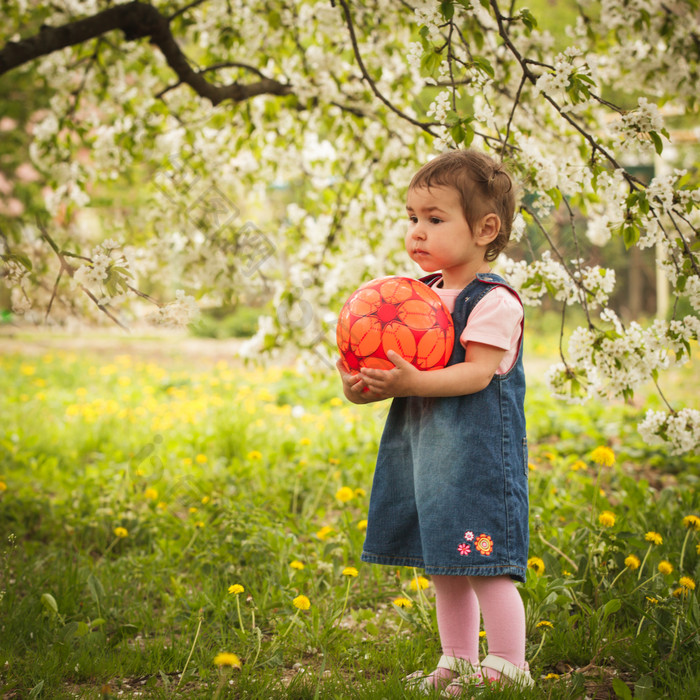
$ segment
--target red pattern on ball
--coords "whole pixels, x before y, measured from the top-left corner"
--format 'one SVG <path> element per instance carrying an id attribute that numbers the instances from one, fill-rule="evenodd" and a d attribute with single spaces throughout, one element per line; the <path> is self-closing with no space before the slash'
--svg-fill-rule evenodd
<path id="1" fill-rule="evenodd" d="M 363 284 L 348 298 L 339 316 L 336 334 L 337 344 L 346 369 L 355 374 L 362 366 L 389 370 L 394 365 L 387 359 L 387 351 L 393 350 L 421 370 L 441 369 L 446 365 L 451 355 L 454 341 L 454 330 L 451 316 L 436 292 L 420 281 L 404 277 L 385 277 Z"/>

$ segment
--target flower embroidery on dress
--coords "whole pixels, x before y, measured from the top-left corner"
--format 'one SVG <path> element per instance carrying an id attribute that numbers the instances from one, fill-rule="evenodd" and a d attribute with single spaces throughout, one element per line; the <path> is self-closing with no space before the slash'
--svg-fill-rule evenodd
<path id="1" fill-rule="evenodd" d="M 490 536 L 482 533 L 476 538 L 475 545 L 476 550 L 483 556 L 490 556 L 493 550 L 493 542 Z"/>
<path id="2" fill-rule="evenodd" d="M 463 543 L 462 543 L 458 545 L 458 550 L 460 554 L 461 555 L 466 556 L 470 554 L 471 550 L 470 545 Z"/>
<path id="3" fill-rule="evenodd" d="M 468 541 L 473 541 L 474 539 L 474 534 L 472 531 L 469 531 L 465 532 L 464 538 Z"/>

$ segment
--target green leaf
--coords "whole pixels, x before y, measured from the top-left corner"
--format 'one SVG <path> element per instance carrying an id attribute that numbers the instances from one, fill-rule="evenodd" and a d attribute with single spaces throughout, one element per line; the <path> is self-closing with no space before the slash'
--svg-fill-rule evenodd
<path id="1" fill-rule="evenodd" d="M 661 155 L 663 151 L 663 144 L 661 138 L 655 131 L 651 131 L 649 134 L 651 138 L 654 143 L 655 150 L 657 154 Z"/>
<path id="2" fill-rule="evenodd" d="M 652 678 L 648 676 L 643 676 L 635 683 L 634 692 L 634 696 L 635 700 L 655 700 L 658 696 L 654 690 Z"/>
<path id="3" fill-rule="evenodd" d="M 440 9 L 443 16 L 445 20 L 449 21 L 453 18 L 454 14 L 454 5 L 452 0 L 443 0 L 440 4 Z"/>
<path id="4" fill-rule="evenodd" d="M 58 615 L 58 606 L 56 601 L 54 597 L 49 593 L 44 593 L 41 597 L 41 603 L 51 612 Z"/>
<path id="5" fill-rule="evenodd" d="M 99 579 L 95 577 L 93 573 L 90 573 L 87 580 L 87 585 L 90 592 L 91 596 L 99 607 L 105 595 L 105 591 Z"/>
<path id="6" fill-rule="evenodd" d="M 622 601 L 619 599 L 613 599 L 608 601 L 603 608 L 603 621 L 607 620 L 609 616 L 619 611 L 622 605 Z"/>
<path id="7" fill-rule="evenodd" d="M 494 78 L 495 74 L 494 70 L 491 64 L 485 57 L 481 56 L 474 56 L 472 60 L 474 66 L 479 70 L 486 73 L 492 78 Z"/>
<path id="8" fill-rule="evenodd" d="M 28 696 L 28 700 L 34 700 L 32 699 L 37 698 L 42 691 L 44 684 L 44 680 L 41 680 L 37 685 L 32 688 Z"/>
<path id="9" fill-rule="evenodd" d="M 634 245 L 639 241 L 640 235 L 640 231 L 636 226 L 632 225 L 626 225 L 623 229 L 622 234 L 624 243 L 627 249 L 628 249 Z"/>
<path id="10" fill-rule="evenodd" d="M 526 34 L 530 34 L 532 30 L 538 26 L 536 18 L 532 14 L 529 9 L 523 8 L 520 14 L 520 18 L 521 18 L 527 30 Z"/>
<path id="11" fill-rule="evenodd" d="M 627 685 L 621 680 L 618 678 L 612 679 L 612 685 L 616 696 L 625 700 L 632 700 L 633 697 L 631 692 Z"/>
<path id="12" fill-rule="evenodd" d="M 546 193 L 552 200 L 556 209 L 559 207 L 562 201 L 562 195 L 559 189 L 556 187 L 546 191 Z"/>

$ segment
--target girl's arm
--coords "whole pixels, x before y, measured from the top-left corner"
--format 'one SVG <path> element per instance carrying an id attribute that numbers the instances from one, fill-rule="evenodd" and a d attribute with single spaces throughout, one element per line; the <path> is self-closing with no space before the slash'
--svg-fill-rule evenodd
<path id="1" fill-rule="evenodd" d="M 386 370 L 362 368 L 360 376 L 369 389 L 369 394 L 373 400 L 402 396 L 440 397 L 455 396 L 475 393 L 483 389 L 489 384 L 507 350 L 476 342 L 469 342 L 466 347 L 465 361 L 440 370 L 420 371 L 393 351 L 389 351 L 388 356 L 395 365 L 394 369 Z"/>

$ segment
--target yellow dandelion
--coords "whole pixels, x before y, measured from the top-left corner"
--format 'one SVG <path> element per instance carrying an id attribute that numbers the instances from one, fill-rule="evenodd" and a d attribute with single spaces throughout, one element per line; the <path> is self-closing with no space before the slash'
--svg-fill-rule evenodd
<path id="1" fill-rule="evenodd" d="M 687 596 L 689 592 L 687 588 L 681 587 L 677 587 L 673 592 L 673 596 L 678 598 L 683 597 L 683 598 Z"/>
<path id="2" fill-rule="evenodd" d="M 606 510 L 601 512 L 598 518 L 598 523 L 604 527 L 613 527 L 616 521 L 616 517 L 614 513 Z"/>
<path id="3" fill-rule="evenodd" d="M 210 496 L 206 496 L 206 494 L 201 500 L 201 504 L 206 505 L 211 501 L 211 500 Z"/>
<path id="4" fill-rule="evenodd" d="M 482 639 L 486 638 L 486 633 L 484 630 L 480 630 L 479 634 L 479 638 Z"/>
<path id="5" fill-rule="evenodd" d="M 538 628 L 544 628 L 553 629 L 554 626 L 552 622 L 548 620 L 543 620 L 539 622 L 538 622 L 536 626 Z"/>
<path id="6" fill-rule="evenodd" d="M 296 570 L 302 570 L 306 567 L 305 566 L 301 561 L 297 560 L 294 560 L 288 565 L 292 568 Z"/>
<path id="7" fill-rule="evenodd" d="M 640 559 L 634 554 L 630 554 L 625 558 L 624 562 L 626 567 L 631 570 L 635 570 L 638 569 L 641 563 Z"/>
<path id="8" fill-rule="evenodd" d="M 156 507 L 161 510 L 163 510 L 167 509 L 167 503 L 162 501 L 160 501 L 157 505 Z"/>
<path id="9" fill-rule="evenodd" d="M 658 570 L 661 574 L 668 575 L 672 573 L 674 569 L 673 565 L 667 560 L 662 560 L 658 565 Z"/>
<path id="10" fill-rule="evenodd" d="M 660 602 L 659 601 L 658 599 L 654 597 L 646 596 L 646 600 L 652 605 L 656 605 Z"/>
<path id="11" fill-rule="evenodd" d="M 699 554 L 700 554 L 700 544 L 699 542 L 696 546 L 696 553 Z"/>
<path id="12" fill-rule="evenodd" d="M 0 481 L 0 492 L 3 492 L 7 490 L 7 485 L 4 481 Z"/>
<path id="13" fill-rule="evenodd" d="M 615 455 L 612 449 L 606 446 L 599 446 L 592 451 L 590 457 L 593 462 L 602 466 L 610 467 L 615 464 Z"/>
<path id="14" fill-rule="evenodd" d="M 563 570 L 562 573 L 563 576 L 567 578 L 573 576 L 573 574 L 567 570 Z"/>
<path id="15" fill-rule="evenodd" d="M 195 527 L 198 528 L 203 528 L 205 525 L 206 524 L 202 521 L 198 521 L 195 523 Z"/>
<path id="16" fill-rule="evenodd" d="M 299 444 L 303 446 L 307 446 L 311 444 L 311 439 L 307 437 L 306 437 L 299 439 Z"/>
<path id="17" fill-rule="evenodd" d="M 645 534 L 645 540 L 650 542 L 656 545 L 660 545 L 663 543 L 663 539 L 661 535 L 657 532 L 653 531 L 650 531 Z"/>
<path id="18" fill-rule="evenodd" d="M 345 567 L 342 572 L 343 577 L 344 576 L 351 577 L 357 577 L 359 573 L 356 567 Z"/>
<path id="19" fill-rule="evenodd" d="M 424 590 L 429 587 L 430 583 L 428 579 L 422 576 L 415 576 L 411 581 L 409 586 L 412 591 Z"/>
<path id="20" fill-rule="evenodd" d="M 115 528 L 114 529 L 114 535 L 119 538 L 126 538 L 128 535 L 128 530 L 125 528 L 120 526 Z"/>
<path id="21" fill-rule="evenodd" d="M 695 590 L 696 585 L 694 580 L 690 577 L 686 576 L 682 576 L 679 581 L 680 586 L 690 591 Z"/>
<path id="22" fill-rule="evenodd" d="M 537 465 L 531 462 L 528 462 L 528 470 L 531 471 L 536 471 L 537 469 Z"/>
<path id="23" fill-rule="evenodd" d="M 193 506 L 189 508 L 189 512 L 190 514 L 194 514 L 198 512 L 198 508 Z"/>
<path id="24" fill-rule="evenodd" d="M 355 496 L 359 498 L 362 498 L 366 496 L 366 490 L 358 487 L 354 491 Z"/>
<path id="25" fill-rule="evenodd" d="M 346 503 L 353 499 L 355 496 L 353 489 L 347 486 L 343 486 L 335 493 L 335 498 L 342 503 Z"/>
<path id="26" fill-rule="evenodd" d="M 228 593 L 234 595 L 238 595 L 244 592 L 245 591 L 244 587 L 240 584 L 232 584 L 228 589 Z"/>
<path id="27" fill-rule="evenodd" d="M 257 450 L 253 450 L 249 452 L 247 456 L 248 460 L 254 461 L 258 461 L 262 459 L 262 453 Z"/>
<path id="28" fill-rule="evenodd" d="M 201 464 L 205 464 L 209 461 L 208 460 L 207 456 L 201 453 L 196 455 L 195 459 L 196 463 Z"/>
<path id="29" fill-rule="evenodd" d="M 241 668 L 241 662 L 239 658 L 236 654 L 224 652 L 220 653 L 214 657 L 214 664 L 220 667 L 225 666 L 229 666 L 235 668 Z"/>
<path id="30" fill-rule="evenodd" d="M 323 541 L 328 538 L 331 533 L 334 532 L 333 528 L 329 526 L 324 526 L 315 533 L 317 538 Z"/>
<path id="31" fill-rule="evenodd" d="M 545 676 L 545 680 L 552 680 L 557 679 L 560 677 L 559 674 L 553 673 L 549 673 Z"/>
<path id="32" fill-rule="evenodd" d="M 337 397 L 332 397 L 329 403 L 333 407 L 339 407 L 343 405 L 343 401 Z"/>
<path id="33" fill-rule="evenodd" d="M 407 598 L 403 597 L 397 597 L 392 601 L 395 606 L 401 609 L 410 609 L 413 605 L 412 601 Z"/>
<path id="34" fill-rule="evenodd" d="M 330 465 L 337 465 L 341 462 L 340 461 L 338 458 L 330 457 L 328 461 Z"/>
<path id="35" fill-rule="evenodd" d="M 304 611 L 309 609 L 311 605 L 310 601 L 308 597 L 302 594 L 294 598 L 292 602 L 294 606 L 300 610 Z"/>
<path id="36" fill-rule="evenodd" d="M 144 497 L 149 500 L 156 500 L 158 497 L 158 491 L 154 488 L 147 488 L 144 492 Z"/>
<path id="37" fill-rule="evenodd" d="M 587 465 L 581 460 L 577 460 L 570 466 L 570 470 L 575 472 L 579 470 L 585 470 Z"/>
<path id="38" fill-rule="evenodd" d="M 700 530 L 700 518 L 696 515 L 688 515 L 683 518 L 683 524 L 686 528 L 696 530 L 696 531 Z"/>
<path id="39" fill-rule="evenodd" d="M 544 562 L 541 558 L 537 557 L 530 557 L 527 562 L 528 568 L 534 570 L 537 576 L 541 576 L 545 570 L 545 566 Z"/>
<path id="40" fill-rule="evenodd" d="M 361 531 L 366 531 L 368 525 L 368 521 L 365 519 L 363 519 L 357 522 L 357 529 Z"/>

